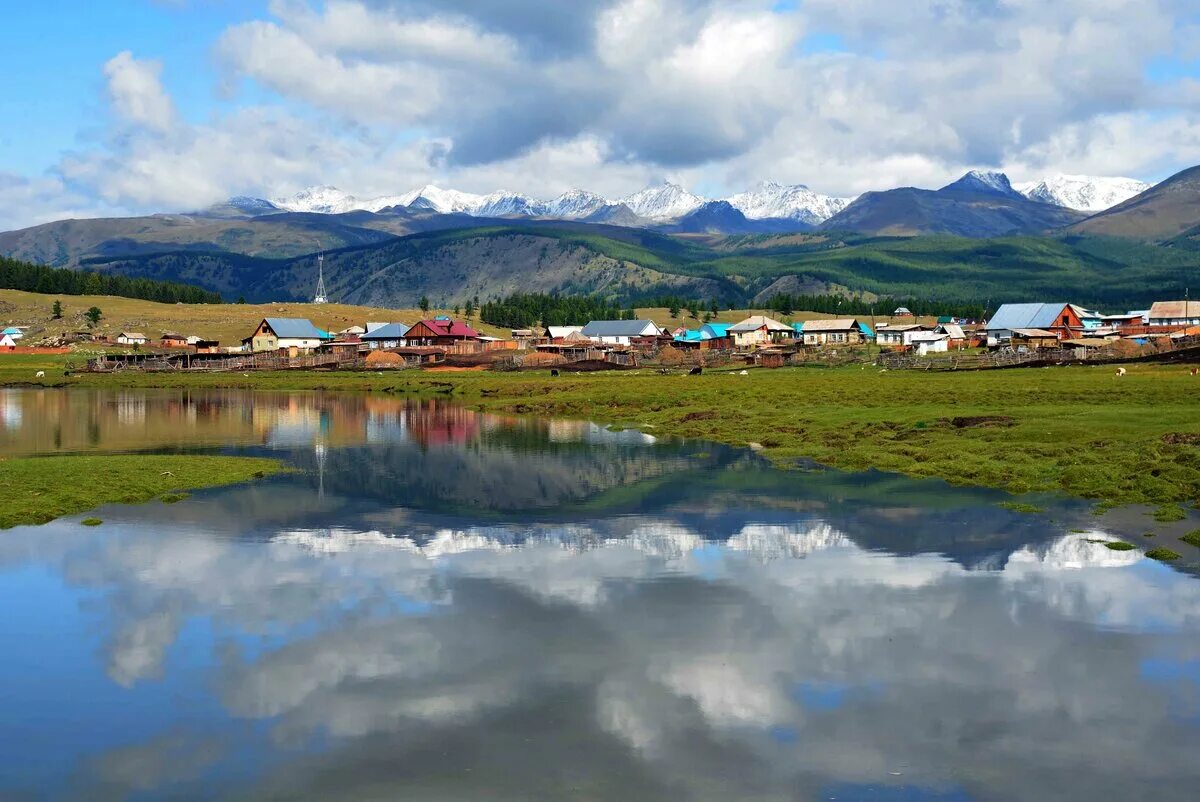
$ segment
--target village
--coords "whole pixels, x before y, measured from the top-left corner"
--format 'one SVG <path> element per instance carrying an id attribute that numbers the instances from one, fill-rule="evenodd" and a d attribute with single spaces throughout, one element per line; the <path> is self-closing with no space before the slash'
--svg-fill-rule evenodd
<path id="1" fill-rule="evenodd" d="M 791 322 L 756 313 L 737 322 L 707 322 L 668 328 L 649 319 L 591 321 L 583 325 L 560 325 L 510 330 L 507 337 L 484 334 L 469 321 L 439 314 L 415 322 L 369 321 L 331 333 L 300 317 L 265 317 L 238 343 L 229 345 L 196 333 L 124 331 L 109 336 L 81 334 L 94 349 L 88 370 L 196 371 L 360 368 L 378 370 L 398 368 L 616 370 L 645 366 L 684 367 L 754 366 L 771 368 L 813 362 L 869 362 L 892 368 L 991 367 L 1044 362 L 1129 361 L 1190 349 L 1200 337 L 1200 301 L 1159 301 L 1146 310 L 1104 315 L 1071 302 L 1002 304 L 985 322 L 947 316 L 920 318 L 902 306 L 882 321 L 843 316 Z M 47 351 L 23 343 L 28 327 L 13 325 L 0 333 L 0 353 Z"/>

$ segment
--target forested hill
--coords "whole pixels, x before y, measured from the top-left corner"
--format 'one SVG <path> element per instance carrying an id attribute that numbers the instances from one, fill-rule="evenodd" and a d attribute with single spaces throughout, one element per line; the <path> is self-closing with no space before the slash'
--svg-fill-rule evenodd
<path id="1" fill-rule="evenodd" d="M 715 235 L 667 236 L 660 233 L 587 226 L 536 226 L 525 224 L 464 228 L 414 234 L 379 243 L 330 251 L 325 254 L 325 278 L 332 298 L 343 302 L 384 306 L 412 306 L 423 296 L 446 308 L 476 297 L 484 301 L 523 292 L 595 295 L 626 306 L 648 297 L 674 296 L 719 301 L 722 305 L 764 301 L 777 294 L 818 295 L 831 292 L 870 297 L 921 298 L 992 307 L 1001 302 L 1054 298 L 1122 311 L 1182 293 L 1200 280 L 1200 243 L 1182 238 L 1161 245 L 1125 239 L 1080 236 L 973 239 L 949 236 L 873 237 L 833 233 L 725 236 Z M 113 259 L 89 259 L 83 266 L 105 273 L 186 283 L 251 301 L 302 300 L 312 297 L 318 265 L 313 255 L 274 260 L 217 252 L 178 251 Z"/>
<path id="2" fill-rule="evenodd" d="M 55 295 L 106 295 L 148 300 L 166 303 L 222 303 L 221 293 L 190 285 L 128 276 L 115 273 L 102 274 L 91 270 L 80 271 L 42 266 L 0 257 L 0 289 L 13 289 Z"/>

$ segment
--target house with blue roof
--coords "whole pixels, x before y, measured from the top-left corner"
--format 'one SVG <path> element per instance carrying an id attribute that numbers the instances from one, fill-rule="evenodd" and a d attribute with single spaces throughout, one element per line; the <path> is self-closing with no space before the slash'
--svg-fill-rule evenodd
<path id="1" fill-rule="evenodd" d="M 1018 329 L 1047 331 L 1053 333 L 1060 339 L 1068 339 L 1104 326 L 1103 315 L 1075 304 L 1057 302 L 1051 303 L 1002 304 L 985 326 L 989 346 L 1007 345 L 1012 339 L 1013 331 Z"/>
<path id="2" fill-rule="evenodd" d="M 243 348 L 255 352 L 265 352 L 281 350 L 315 350 L 323 343 L 333 339 L 332 335 L 316 327 L 308 319 L 288 318 L 264 318 L 251 336 L 243 340 Z"/>
<path id="3" fill-rule="evenodd" d="M 405 336 L 411 327 L 405 323 L 395 322 L 379 326 L 361 335 L 360 340 L 373 350 L 384 348 L 396 348 L 405 344 Z"/>
<path id="4" fill-rule="evenodd" d="M 662 335 L 663 330 L 651 320 L 615 320 L 613 321 L 591 321 L 580 330 L 582 335 L 598 343 L 613 345 L 629 345 L 635 342 L 651 340 Z"/>

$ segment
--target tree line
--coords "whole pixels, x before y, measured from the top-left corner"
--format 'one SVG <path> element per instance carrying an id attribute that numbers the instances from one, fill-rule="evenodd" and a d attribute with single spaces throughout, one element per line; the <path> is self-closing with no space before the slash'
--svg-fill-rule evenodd
<path id="1" fill-rule="evenodd" d="M 857 317 L 876 315 L 881 317 L 890 316 L 895 309 L 903 307 L 920 316 L 951 316 L 975 320 L 984 319 L 987 310 L 980 304 L 947 302 L 926 299 L 885 297 L 872 301 L 835 295 L 796 295 L 782 293 L 771 296 L 766 305 L 767 309 L 785 316 L 800 311 L 847 315 Z"/>
<path id="2" fill-rule="evenodd" d="M 563 296 L 539 293 L 516 293 L 500 299 L 482 302 L 479 307 L 480 320 L 498 326 L 512 328 L 529 328 L 538 324 L 545 326 L 556 325 L 584 325 L 592 320 L 635 320 L 634 309 L 622 309 L 620 305 L 608 300 L 592 296 Z"/>
<path id="3" fill-rule="evenodd" d="M 132 298 L 165 303 L 183 303 L 194 304 L 222 302 L 220 294 L 191 285 L 118 275 L 103 274 L 92 271 L 56 268 L 0 257 L 0 289 L 12 289 L 53 295 L 105 295 Z"/>

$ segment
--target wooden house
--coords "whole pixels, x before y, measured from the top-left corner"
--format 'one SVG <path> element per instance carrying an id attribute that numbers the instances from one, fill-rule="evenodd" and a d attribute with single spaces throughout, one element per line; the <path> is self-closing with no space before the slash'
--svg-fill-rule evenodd
<path id="1" fill-rule="evenodd" d="M 1154 330 L 1160 331 L 1183 328 L 1200 324 L 1200 301 L 1162 301 L 1153 303 L 1147 317 L 1149 326 Z"/>
<path id="2" fill-rule="evenodd" d="M 735 346 L 741 348 L 755 348 L 785 342 L 792 342 L 796 337 L 796 331 L 790 326 L 763 315 L 754 315 L 728 327 L 727 332 L 731 337 Z"/>
<path id="3" fill-rule="evenodd" d="M 358 336 L 359 340 L 370 350 L 387 349 L 398 347 L 406 343 L 406 336 L 411 327 L 406 324 L 397 322 L 374 327 Z"/>
<path id="4" fill-rule="evenodd" d="M 407 347 L 420 347 L 447 346 L 466 341 L 479 341 L 481 334 L 463 322 L 445 318 L 433 318 L 419 321 L 409 328 L 403 338 L 403 345 Z"/>
<path id="5" fill-rule="evenodd" d="M 1059 336 L 1054 332 L 1046 329 L 1028 328 L 1018 328 L 1011 331 L 1010 340 L 1012 346 L 1020 348 L 1035 349 L 1051 349 L 1059 347 Z"/>
<path id="6" fill-rule="evenodd" d="M 186 336 L 171 332 L 166 332 L 160 338 L 159 343 L 161 347 L 168 348 L 187 348 L 190 344 Z"/>
<path id="7" fill-rule="evenodd" d="M 851 318 L 839 319 L 811 320 L 803 322 L 800 332 L 804 346 L 849 345 L 860 344 L 866 342 L 869 329 L 855 319 Z"/>
<path id="8" fill-rule="evenodd" d="M 583 328 L 582 326 L 548 326 L 545 330 L 543 336 L 552 343 L 558 343 L 564 341 L 573 334 L 579 334 Z"/>
<path id="9" fill-rule="evenodd" d="M 331 339 L 331 335 L 315 327 L 308 319 L 286 318 L 264 318 L 251 336 L 243 340 L 243 344 L 248 346 L 247 350 L 258 352 L 285 350 L 311 351 L 316 349 L 323 343 Z"/>

